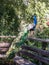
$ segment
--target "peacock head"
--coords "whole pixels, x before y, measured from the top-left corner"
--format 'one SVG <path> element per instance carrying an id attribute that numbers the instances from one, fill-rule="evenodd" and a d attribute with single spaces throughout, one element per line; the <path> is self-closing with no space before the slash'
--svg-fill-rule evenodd
<path id="1" fill-rule="evenodd" d="M 32 15 L 31 19 L 33 20 L 37 19 L 37 15 L 35 14 L 33 15 Z"/>

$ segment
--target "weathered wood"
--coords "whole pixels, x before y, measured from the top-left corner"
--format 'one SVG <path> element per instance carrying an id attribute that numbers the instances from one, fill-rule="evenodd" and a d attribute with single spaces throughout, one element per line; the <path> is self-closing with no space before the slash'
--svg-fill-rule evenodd
<path id="1" fill-rule="evenodd" d="M 0 54 L 5 54 L 8 50 L 10 48 L 0 48 Z"/>
<path id="2" fill-rule="evenodd" d="M 37 65 L 27 60 L 22 58 L 22 57 L 16 55 L 13 60 L 16 64 L 17 65 Z"/>
<path id="3" fill-rule="evenodd" d="M 16 38 L 16 36 L 0 36 L 0 38 Z"/>
<path id="4" fill-rule="evenodd" d="M 2 42 L 2 44 L 0 41 L 0 54 L 5 54 L 8 50 L 11 44 L 9 43 Z"/>
<path id="5" fill-rule="evenodd" d="M 44 56 L 49 56 L 49 51 L 47 50 L 45 50 L 47 43 L 49 43 L 49 39 L 44 39 L 36 38 L 28 37 L 27 40 L 33 41 L 37 41 L 42 43 L 44 45 L 45 44 L 44 48 L 43 46 L 42 49 L 40 49 L 33 47 L 33 48 L 28 46 L 24 46 L 20 47 L 23 49 L 17 53 L 21 55 L 19 56 L 23 55 L 29 57 L 29 58 L 38 60 L 38 61 L 42 63 L 40 64 L 45 64 L 43 63 L 48 64 L 49 64 L 49 59 Z M 14 62 L 18 62 L 19 65 L 21 65 L 20 62 L 21 61 L 16 61 Z M 20 59 L 21 58 L 17 59 L 20 60 Z M 16 57 L 15 59 L 17 60 Z M 43 49 L 44 49 L 44 50 L 43 51 Z M 22 60 L 22 62 L 23 62 L 23 61 Z M 25 65 L 25 62 L 24 63 Z"/>
<path id="6" fill-rule="evenodd" d="M 48 43 L 49 41 L 49 39 L 42 39 L 38 38 L 28 37 L 27 39 L 31 41 L 38 41 Z"/>
<path id="7" fill-rule="evenodd" d="M 0 48 L 9 48 L 10 44 L 11 43 L 6 43 L 2 42 L 1 44 L 0 42 Z"/>
<path id="8" fill-rule="evenodd" d="M 23 50 L 19 51 L 21 55 L 24 55 L 30 57 L 30 58 L 38 60 L 47 64 L 49 64 L 49 59 L 38 55 L 36 54 L 31 53 Z"/>
<path id="9" fill-rule="evenodd" d="M 47 45 L 48 42 L 49 44 L 49 39 L 44 39 L 38 38 L 28 37 L 27 39 L 31 41 L 35 41 L 42 42 L 42 49 L 45 50 Z"/>
<path id="10" fill-rule="evenodd" d="M 4 59 L 7 58 L 7 55 L 3 54 L 0 54 L 0 59 Z"/>
<path id="11" fill-rule="evenodd" d="M 40 54 L 45 56 L 49 56 L 49 51 L 48 50 L 44 50 L 33 47 L 27 46 L 28 45 L 24 45 L 20 48 L 27 50 L 28 51 L 30 51 L 28 50 L 33 51 L 39 54 L 40 52 Z"/>

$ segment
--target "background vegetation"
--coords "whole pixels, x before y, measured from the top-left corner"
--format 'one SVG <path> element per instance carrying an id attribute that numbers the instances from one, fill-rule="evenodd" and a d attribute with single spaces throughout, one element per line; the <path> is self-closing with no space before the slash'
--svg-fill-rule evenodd
<path id="1" fill-rule="evenodd" d="M 17 35 L 18 32 L 21 31 L 20 27 L 19 29 L 21 22 L 23 27 L 23 24 L 23 23 L 25 23 L 28 24 L 25 22 L 30 22 L 31 21 L 31 17 L 35 12 L 37 15 L 38 24 L 40 22 L 45 22 L 45 14 L 48 13 L 49 13 L 49 6 L 48 8 L 49 4 L 49 0 L 42 0 L 44 1 L 40 0 L 13 0 L 15 1 L 11 0 L 6 0 L 8 1 L 4 0 L 0 0 L 0 35 Z M 22 24 L 22 19 L 23 21 L 23 22 Z M 25 25 L 26 24 L 24 24 L 24 25 Z M 21 28 L 22 28 L 22 27 L 21 27 Z"/>
<path id="2" fill-rule="evenodd" d="M 17 43 L 15 42 L 19 41 L 19 39 L 21 36 L 25 28 L 25 26 L 34 21 L 31 20 L 32 14 L 33 16 L 35 12 L 37 16 L 37 22 L 38 20 L 37 26 L 35 32 L 35 37 L 44 38 L 49 38 L 49 29 L 47 25 L 46 26 L 47 18 L 47 14 L 49 14 L 49 0 L 0 0 L 0 36 L 5 35 L 9 36 L 12 35 L 13 36 L 14 35 L 18 37 L 13 41 L 12 39 L 9 40 L 12 40 L 12 44 Z M 36 46 L 41 47 L 41 44 L 37 45 L 36 43 Z M 31 44 L 31 42 L 29 42 L 29 44 L 30 45 L 35 45 L 33 44 L 35 43 Z"/>

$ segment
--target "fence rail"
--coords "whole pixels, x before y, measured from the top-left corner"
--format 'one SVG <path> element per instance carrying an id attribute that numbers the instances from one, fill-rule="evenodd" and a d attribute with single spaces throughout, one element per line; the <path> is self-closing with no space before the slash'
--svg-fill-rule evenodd
<path id="1" fill-rule="evenodd" d="M 0 36 L 0 38 L 16 38 L 16 36 Z"/>
<path id="2" fill-rule="evenodd" d="M 38 41 L 42 42 L 42 49 L 45 50 L 47 45 L 48 42 L 49 44 L 49 39 L 42 39 L 38 38 L 28 37 L 27 39 L 31 41 Z"/>

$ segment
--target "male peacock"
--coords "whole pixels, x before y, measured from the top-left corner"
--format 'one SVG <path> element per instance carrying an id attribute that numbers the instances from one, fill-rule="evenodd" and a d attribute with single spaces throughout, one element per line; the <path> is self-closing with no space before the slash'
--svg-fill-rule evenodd
<path id="1" fill-rule="evenodd" d="M 37 23 L 37 18 L 35 14 L 33 17 L 32 15 L 33 21 L 33 23 L 28 25 L 27 29 L 25 30 L 23 35 L 22 35 L 21 39 L 17 44 L 16 42 L 16 46 L 22 46 L 20 45 L 24 44 L 25 41 L 28 35 L 29 31 L 34 31 L 36 27 Z"/>
<path id="2" fill-rule="evenodd" d="M 16 47 L 19 47 L 24 44 L 25 41 L 28 35 L 29 31 L 34 31 L 36 27 L 37 21 L 36 15 L 34 15 L 33 18 L 33 23 L 28 25 L 27 30 L 24 31 L 24 33 L 21 38 L 19 42 L 16 43 Z M 10 59 L 14 58 L 16 51 L 14 48 L 13 51 L 12 50 L 7 59 L 9 58 Z"/>

